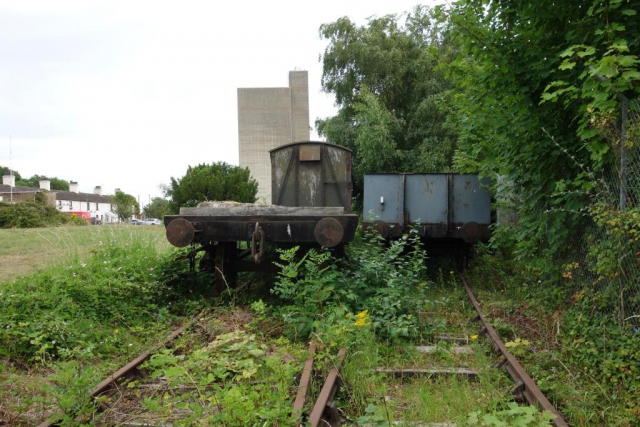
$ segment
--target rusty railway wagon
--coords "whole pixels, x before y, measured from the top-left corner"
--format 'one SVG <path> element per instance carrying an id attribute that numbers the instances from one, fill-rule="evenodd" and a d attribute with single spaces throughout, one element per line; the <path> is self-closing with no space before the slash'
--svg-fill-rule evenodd
<path id="1" fill-rule="evenodd" d="M 194 207 L 181 207 L 179 215 L 164 216 L 167 238 L 171 244 L 177 247 L 195 246 L 190 256 L 193 266 L 195 252 L 205 251 L 200 263 L 200 269 L 216 272 L 216 288 L 223 289 L 225 285 L 234 282 L 239 271 L 266 271 L 275 269 L 271 262 L 263 262 L 268 241 L 283 246 L 296 244 L 340 249 L 353 239 L 358 221 L 358 216 L 351 213 L 351 151 L 343 147 L 322 142 L 300 142 L 281 146 L 271 150 L 272 205 L 241 204 L 232 202 L 206 202 Z"/>
<path id="2" fill-rule="evenodd" d="M 427 241 L 427 246 L 440 244 L 446 246 L 456 245 L 462 242 L 469 244 L 488 240 L 490 236 L 491 212 L 490 195 L 486 188 L 488 181 L 480 181 L 477 174 L 434 173 L 426 174 L 395 173 L 391 174 L 366 174 L 364 180 L 363 226 L 375 228 L 383 237 L 390 239 L 399 237 L 413 227 L 417 227 L 419 235 Z"/>

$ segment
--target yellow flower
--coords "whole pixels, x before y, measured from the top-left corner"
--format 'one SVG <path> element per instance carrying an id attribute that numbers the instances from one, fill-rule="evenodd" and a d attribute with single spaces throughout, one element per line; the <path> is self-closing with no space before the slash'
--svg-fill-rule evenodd
<path id="1" fill-rule="evenodd" d="M 368 310 L 365 310 L 355 315 L 356 319 L 354 325 L 358 327 L 362 327 L 367 326 L 370 322 L 370 318 L 368 314 Z"/>
<path id="2" fill-rule="evenodd" d="M 477 340 L 478 339 L 478 335 L 472 335 L 469 337 L 473 340 Z"/>

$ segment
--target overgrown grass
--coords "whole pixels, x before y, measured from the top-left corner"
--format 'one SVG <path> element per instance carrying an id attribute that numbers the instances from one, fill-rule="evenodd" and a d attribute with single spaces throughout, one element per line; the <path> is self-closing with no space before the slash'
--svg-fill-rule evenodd
<path id="1" fill-rule="evenodd" d="M 640 408 L 636 405 L 640 398 L 640 342 L 636 332 L 620 328 L 612 317 L 599 312 L 598 305 L 601 297 L 589 283 L 577 287 L 575 282 L 563 286 L 536 276 L 524 275 L 518 263 L 500 255 L 481 251 L 469 275 L 478 297 L 495 325 L 500 326 L 502 335 L 516 343 L 514 352 L 542 390 L 565 416 L 571 425 L 582 426 L 600 425 L 625 426 L 640 424 Z"/>
<path id="2" fill-rule="evenodd" d="M 117 225 L 102 225 L 98 226 L 77 227 L 69 226 L 28 229 L 0 229 L 0 288 L 2 283 L 12 280 L 21 275 L 29 274 L 46 267 L 55 266 L 65 261 L 76 258 L 83 259 L 91 255 L 91 250 L 99 247 L 107 242 L 117 245 L 125 245 L 140 240 L 147 241 L 159 250 L 168 250 L 169 246 L 164 233 L 164 227 Z"/>
<path id="3" fill-rule="evenodd" d="M 74 413 L 86 404 L 87 391 L 112 370 L 163 336 L 177 323 L 182 322 L 204 304 L 200 294 L 201 277 L 186 273 L 184 263 L 174 263 L 174 251 L 159 249 L 155 235 L 134 235 L 122 240 L 123 235 L 111 236 L 104 234 L 105 238 L 85 257 L 74 256 L 61 264 L 3 284 L 0 290 L 0 370 L 2 374 L 0 401 L 13 403 L 3 410 L 13 422 L 33 423 L 34 419 L 41 419 L 54 411 Z M 32 390 L 27 396 L 23 389 Z"/>
<path id="4" fill-rule="evenodd" d="M 349 251 L 350 259 L 339 265 L 328 253 L 312 251 L 299 256 L 294 249 L 282 252 L 283 268 L 272 291 L 281 299 L 272 303 L 271 312 L 283 320 L 287 336 L 296 341 L 314 340 L 320 344 L 317 363 L 330 367 L 339 346 L 349 349 L 342 372 L 346 385 L 341 394 L 339 407 L 344 409 L 348 419 L 361 425 L 388 426 L 394 423 L 433 422 L 455 422 L 459 425 L 505 425 L 540 426 L 549 424 L 550 414 L 538 412 L 536 408 L 520 407 L 504 396 L 512 382 L 503 372 L 491 368 L 492 361 L 479 345 L 475 346 L 476 354 L 472 356 L 453 355 L 446 344 L 440 343 L 438 352 L 428 355 L 416 352 L 415 345 L 433 342 L 434 335 L 439 332 L 460 333 L 467 337 L 478 332 L 469 322 L 471 311 L 464 293 L 452 272 L 434 274 L 437 284 L 427 278 L 425 263 L 425 254 L 416 235 L 412 233 L 386 247 L 377 236 L 371 235 L 353 244 Z M 470 383 L 467 379 L 441 377 L 435 378 L 396 379 L 376 371 L 376 367 L 405 368 L 449 367 L 473 367 L 479 372 L 478 381 Z M 313 388 L 316 394 L 323 384 L 316 382 Z"/>
<path id="5" fill-rule="evenodd" d="M 413 234 L 387 248 L 373 235 L 351 247 L 349 261 L 339 262 L 323 251 L 300 254 L 295 250 L 281 252 L 282 267 L 266 303 L 256 299 L 264 290 L 228 291 L 215 298 L 204 294 L 211 289 L 211 276 L 187 273 L 187 262 L 173 262 L 176 253 L 157 241 L 163 236 L 153 228 L 91 228 L 101 235 L 74 235 L 69 244 L 69 259 L 36 273 L 2 285 L 0 307 L 0 415 L 14 424 L 32 425 L 61 410 L 65 415 L 63 422 L 72 425 L 76 415 L 94 416 L 95 407 L 87 398 L 88 391 L 108 373 L 121 366 L 201 308 L 219 306 L 171 349 L 157 352 L 145 366 L 151 376 L 125 384 L 117 397 L 107 402 L 112 409 L 101 415 L 103 423 L 118 424 L 133 417 L 148 423 L 239 425 L 295 425 L 296 417 L 291 412 L 296 376 L 301 370 L 309 339 L 319 343 L 315 366 L 322 373 L 332 368 L 339 347 L 348 347 L 343 373 L 346 385 L 339 397 L 348 419 L 369 425 L 389 425 L 389 421 L 455 421 L 462 425 L 488 425 L 495 420 L 542 420 L 543 415 L 523 413 L 527 408 L 510 408 L 502 394 L 511 382 L 497 370 L 485 369 L 491 362 L 478 344 L 474 356 L 454 355 L 443 342 L 432 356 L 415 352 L 414 345 L 431 342 L 437 332 L 454 332 L 469 336 L 475 331 L 469 324 L 470 311 L 463 292 L 455 287 L 455 277 L 447 271 L 427 277 L 424 252 Z M 474 367 L 481 375 L 475 384 L 453 378 L 398 380 L 375 372 L 375 367 L 425 367 L 434 365 Z M 235 301 L 253 301 L 251 312 L 235 306 Z M 314 383 L 314 396 L 319 391 L 321 374 Z M 42 241 L 43 234 L 31 236 L 34 241 Z"/>

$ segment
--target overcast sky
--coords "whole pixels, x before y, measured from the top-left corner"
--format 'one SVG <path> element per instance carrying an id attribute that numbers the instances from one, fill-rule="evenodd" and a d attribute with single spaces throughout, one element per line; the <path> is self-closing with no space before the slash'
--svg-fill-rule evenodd
<path id="1" fill-rule="evenodd" d="M 417 1 L 394 0 L 252 1 L 124 1 L 0 0 L 0 165 L 9 165 L 9 136 L 13 141 L 13 167 L 24 176 L 39 174 L 78 181 L 82 192 L 92 192 L 95 185 L 101 185 L 107 194 L 117 187 L 147 202 L 148 197 L 161 196 L 159 185 L 184 174 L 189 165 L 219 161 L 238 164 L 237 106 L 236 91 L 238 87 L 287 87 L 289 69 L 309 70 L 310 120 L 335 114 L 334 99 L 320 90 L 321 68 L 319 57 L 327 45 L 317 34 L 320 25 L 346 15 L 363 25 L 369 16 L 410 11 Z"/>

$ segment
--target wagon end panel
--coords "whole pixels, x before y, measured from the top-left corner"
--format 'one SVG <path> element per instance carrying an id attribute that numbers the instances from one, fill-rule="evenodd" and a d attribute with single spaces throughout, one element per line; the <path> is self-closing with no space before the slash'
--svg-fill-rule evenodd
<path id="1" fill-rule="evenodd" d="M 369 224 L 379 222 L 385 224 L 384 229 L 389 231 L 395 230 L 401 232 L 404 226 L 404 175 L 400 174 L 369 174 L 364 176 L 364 190 L 363 213 L 364 222 Z"/>
<path id="2" fill-rule="evenodd" d="M 272 203 L 276 205 L 287 206 L 298 206 L 297 184 L 298 164 L 298 151 L 296 146 L 291 146 L 275 151 L 271 152 L 272 176 Z"/>
<path id="3" fill-rule="evenodd" d="M 480 182 L 477 174 L 453 174 L 453 215 L 452 220 L 454 224 L 462 224 L 470 222 L 475 222 L 479 224 L 486 225 L 490 225 L 490 195 L 484 184 Z"/>
<path id="4" fill-rule="evenodd" d="M 324 148 L 323 175 L 324 197 L 323 206 L 328 207 L 344 207 L 347 213 L 351 211 L 351 153 L 337 146 L 325 145 Z"/>

